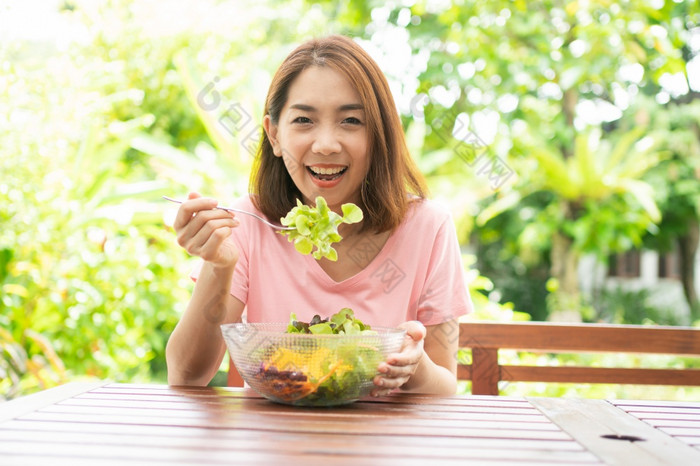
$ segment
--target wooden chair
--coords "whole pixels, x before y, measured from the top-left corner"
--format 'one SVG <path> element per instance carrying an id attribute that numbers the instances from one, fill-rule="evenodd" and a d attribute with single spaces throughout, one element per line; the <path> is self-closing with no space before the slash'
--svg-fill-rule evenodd
<path id="1" fill-rule="evenodd" d="M 599 367 L 539 366 L 499 365 L 498 353 L 501 348 L 542 353 L 585 353 L 610 352 L 700 356 L 700 329 L 685 327 L 614 325 L 606 324 L 563 324 L 547 322 L 508 323 L 472 322 L 460 323 L 459 348 L 470 348 L 472 352 L 472 364 L 458 366 L 458 380 L 472 380 L 472 394 L 483 395 L 499 395 L 498 381 L 581 383 L 601 383 L 694 386 L 700 386 L 700 369 L 603 368 Z"/>
<path id="2" fill-rule="evenodd" d="M 227 377 L 227 385 L 230 387 L 244 387 L 244 381 L 242 377 L 236 368 L 232 358 L 229 357 L 229 369 Z"/>

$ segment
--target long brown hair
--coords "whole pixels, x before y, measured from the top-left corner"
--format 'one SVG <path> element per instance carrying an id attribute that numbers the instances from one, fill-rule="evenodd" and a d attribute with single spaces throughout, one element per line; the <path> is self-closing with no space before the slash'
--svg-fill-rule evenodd
<path id="1" fill-rule="evenodd" d="M 425 181 L 411 157 L 407 148 L 401 122 L 386 78 L 374 60 L 354 41 L 344 36 L 334 35 L 324 38 L 309 40 L 301 45 L 288 55 L 275 74 L 268 92 L 264 113 L 269 116 L 272 124 L 278 124 L 280 114 L 287 100 L 289 88 L 296 77 L 306 68 L 312 66 L 328 66 L 343 74 L 358 92 L 366 114 L 370 166 L 361 190 L 361 208 L 364 213 L 362 230 L 382 232 L 394 229 L 401 223 L 413 198 L 423 199 L 427 193 Z M 296 204 L 296 198 L 303 198 L 287 171 L 304 168 L 293 166 L 286 167 L 285 163 L 296 163 L 286 156 L 277 157 L 264 130 L 250 179 L 250 191 L 256 207 L 268 217 L 275 220 L 286 215 Z"/>

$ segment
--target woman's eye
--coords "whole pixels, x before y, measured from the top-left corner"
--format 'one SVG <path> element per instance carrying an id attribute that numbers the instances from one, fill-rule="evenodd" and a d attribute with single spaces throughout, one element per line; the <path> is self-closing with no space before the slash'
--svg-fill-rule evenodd
<path id="1" fill-rule="evenodd" d="M 307 117 L 297 117 L 292 121 L 295 123 L 300 123 L 304 124 L 311 123 L 311 120 Z"/>
<path id="2" fill-rule="evenodd" d="M 361 124 L 361 121 L 357 118 L 353 117 L 349 117 L 342 121 L 345 123 L 348 123 L 358 125 L 356 124 Z"/>

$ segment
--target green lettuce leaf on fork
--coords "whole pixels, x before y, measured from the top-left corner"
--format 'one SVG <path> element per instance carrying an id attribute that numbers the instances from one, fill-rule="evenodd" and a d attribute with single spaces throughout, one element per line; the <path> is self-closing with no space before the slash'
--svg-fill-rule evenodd
<path id="1" fill-rule="evenodd" d="M 343 214 L 342 216 L 332 211 L 323 197 L 319 196 L 315 199 L 316 206 L 312 207 L 304 204 L 297 198 L 297 205 L 285 217 L 281 218 L 281 225 L 295 228 L 291 230 L 283 230 L 278 233 L 288 236 L 288 241 L 293 242 L 297 251 L 305 255 L 313 252 L 313 257 L 318 260 L 324 257 L 332 261 L 337 261 L 337 251 L 330 245 L 343 239 L 338 232 L 338 226 L 342 223 L 351 224 L 360 222 L 363 218 L 362 210 L 356 205 L 349 202 L 341 206 Z"/>

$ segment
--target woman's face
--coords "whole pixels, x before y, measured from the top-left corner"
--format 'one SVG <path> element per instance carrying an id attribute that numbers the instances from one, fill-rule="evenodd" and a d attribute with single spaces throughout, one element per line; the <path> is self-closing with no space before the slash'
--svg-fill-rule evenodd
<path id="1" fill-rule="evenodd" d="M 302 194 L 304 203 L 313 205 L 316 196 L 323 196 L 333 210 L 339 212 L 342 203 L 352 202 L 358 204 L 360 200 L 360 190 L 369 168 L 368 140 L 365 113 L 358 93 L 341 73 L 329 67 L 311 66 L 300 73 L 290 85 L 286 103 L 283 107 L 277 124 L 273 124 L 267 115 L 263 124 L 276 156 L 283 157 L 288 171 L 295 184 Z"/>

